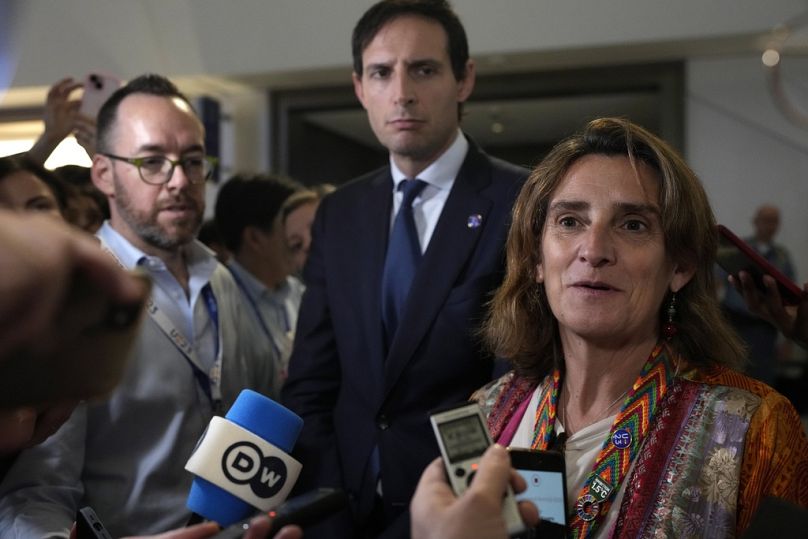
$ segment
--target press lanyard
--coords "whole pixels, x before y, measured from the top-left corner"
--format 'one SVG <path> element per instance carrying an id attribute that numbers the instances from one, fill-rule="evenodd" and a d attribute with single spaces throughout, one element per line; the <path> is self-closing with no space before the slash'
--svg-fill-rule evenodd
<path id="1" fill-rule="evenodd" d="M 626 398 L 595 461 L 592 469 L 579 493 L 567 536 L 572 539 L 584 539 L 593 535 L 601 524 L 630 468 L 654 419 L 655 414 L 673 379 L 673 375 L 662 346 L 657 345 L 646 362 L 640 374 Z M 553 442 L 561 376 L 557 368 L 552 374 L 550 387 L 543 396 L 536 411 L 532 449 L 546 450 Z"/>
<path id="2" fill-rule="evenodd" d="M 283 359 L 282 346 L 278 343 L 276 338 L 267 324 L 262 315 L 259 307 L 247 289 L 245 284 L 237 273 L 231 268 L 226 266 L 230 272 L 239 287 L 250 304 L 255 313 L 261 327 L 273 348 L 278 358 Z M 283 304 L 281 305 L 285 328 L 285 334 L 288 335 L 290 328 L 290 324 L 286 307 Z M 284 345 L 283 349 L 287 349 Z"/>
<path id="3" fill-rule="evenodd" d="M 217 301 L 209 283 L 202 288 L 201 293 L 214 328 L 215 360 L 210 369 L 206 372 L 202 366 L 191 343 L 182 332 L 178 330 L 166 314 L 159 308 L 150 295 L 146 302 L 146 311 L 152 319 L 183 355 L 189 363 L 193 371 L 195 377 L 211 404 L 215 414 L 220 414 L 222 410 L 221 377 L 222 352 Z M 100 237 L 102 247 L 123 269 L 127 269 L 122 262 Z"/>

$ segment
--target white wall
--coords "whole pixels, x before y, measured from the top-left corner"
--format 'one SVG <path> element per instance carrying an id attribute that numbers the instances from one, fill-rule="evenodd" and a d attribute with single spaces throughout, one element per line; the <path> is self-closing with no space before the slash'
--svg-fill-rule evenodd
<path id="1" fill-rule="evenodd" d="M 808 130 L 790 124 L 776 108 L 768 90 L 766 77 L 758 55 L 746 55 L 727 58 L 707 58 L 688 61 L 687 71 L 687 106 L 686 153 L 689 162 L 705 184 L 718 220 L 742 236 L 752 234 L 751 218 L 757 206 L 763 203 L 773 203 L 782 209 L 781 231 L 777 239 L 790 249 L 794 257 L 799 279 L 808 281 L 808 140 Z M 808 104 L 808 95 L 801 97 L 795 93 L 797 103 Z"/>
<path id="2" fill-rule="evenodd" d="M 794 251 L 801 279 L 808 279 L 807 211 L 808 132 L 789 125 L 772 105 L 757 54 L 745 50 L 737 56 L 705 56 L 714 45 L 763 33 L 808 9 L 807 0 L 621 0 L 617 3 L 599 0 L 453 0 L 468 32 L 473 55 L 483 59 L 480 69 L 506 69 L 516 52 L 529 55 L 535 69 L 577 51 L 584 60 L 621 62 L 628 49 L 649 59 L 687 58 L 687 156 L 705 182 L 719 220 L 744 235 L 751 231 L 750 216 L 760 202 L 777 203 L 785 213 L 780 239 Z M 302 83 L 324 77 L 348 81 L 350 66 L 350 32 L 357 18 L 373 2 L 369 0 L 0 0 L 0 106 L 4 106 L 2 90 L 11 87 L 5 103 L 28 87 L 37 87 L 32 102 L 43 100 L 45 87 L 66 74 L 78 77 L 93 69 L 130 77 L 148 70 L 195 80 L 201 91 L 222 98 L 230 119 L 232 161 L 257 170 L 266 167 L 267 115 L 264 88 L 281 84 Z"/>
<path id="3" fill-rule="evenodd" d="M 64 74 L 80 75 L 91 69 L 107 70 L 128 77 L 150 70 L 175 76 L 201 74 L 238 76 L 350 66 L 350 31 L 371 0 L 213 0 L 4 0 L 12 10 L 4 28 L 12 37 L 16 67 L 10 86 L 16 87 L 47 85 Z M 613 3 L 600 0 L 510 0 L 499 2 L 487 0 L 455 0 L 454 5 L 465 23 L 474 55 L 532 51 L 550 51 L 618 45 L 724 37 L 764 31 L 806 9 L 805 0 L 622 0 Z"/>

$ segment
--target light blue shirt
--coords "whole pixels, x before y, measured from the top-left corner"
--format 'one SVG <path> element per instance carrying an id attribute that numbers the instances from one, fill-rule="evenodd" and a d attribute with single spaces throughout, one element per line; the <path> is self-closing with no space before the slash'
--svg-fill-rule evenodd
<path id="1" fill-rule="evenodd" d="M 272 290 L 254 276 L 235 260 L 230 260 L 228 266 L 244 296 L 246 306 L 258 325 L 264 329 L 266 336 L 277 355 L 279 380 L 285 378 L 292 347 L 299 309 L 305 287 L 300 280 L 292 276 L 288 276 L 276 289 Z"/>
<path id="2" fill-rule="evenodd" d="M 183 467 L 214 412 L 213 404 L 189 362 L 151 317 L 145 316 L 120 384 L 107 400 L 81 405 L 54 436 L 20 455 L 0 486 L 0 538 L 67 537 L 78 507 L 92 506 L 113 537 L 159 533 L 184 525 L 190 514 L 185 504 L 193 477 Z M 174 288 L 160 267 L 146 268 L 156 280 L 152 299 L 178 324 L 187 324 L 191 312 L 197 343 L 206 342 L 210 321 L 200 300 L 201 289 L 209 282 L 218 306 L 222 352 L 221 390 L 223 405 L 228 408 L 243 388 L 250 388 L 275 398 L 272 392 L 274 371 L 272 358 L 250 317 L 245 316 L 239 291 L 229 272 L 214 260 L 211 253 L 197 241 L 185 247 L 193 293 L 180 301 L 190 306 L 169 309 Z M 99 234 L 125 266 L 149 264 L 149 260 L 107 225 Z"/>
<path id="3" fill-rule="evenodd" d="M 414 178 L 408 178 L 396 165 L 391 155 L 390 159 L 391 173 L 394 182 L 393 191 L 393 207 L 391 215 L 390 233 L 392 233 L 393 223 L 402 202 L 403 194 L 398 188 L 400 183 L 407 179 L 420 179 L 428 184 L 415 199 L 412 204 L 414 221 L 417 229 L 422 252 L 425 252 L 449 194 L 468 151 L 469 144 L 459 128 L 454 141 L 440 157 Z"/>
<path id="4" fill-rule="evenodd" d="M 127 269 L 141 268 L 147 272 L 152 280 L 152 298 L 158 308 L 162 310 L 173 324 L 191 343 L 204 371 L 208 371 L 216 359 L 218 329 L 213 325 L 208 306 L 201 293 L 203 289 L 209 282 L 219 263 L 204 246 L 194 243 L 189 244 L 185 251 L 185 259 L 189 274 L 189 296 L 167 267 L 163 260 L 158 257 L 146 254 L 130 243 L 106 221 L 96 234 L 101 240 L 116 256 L 121 264 Z"/>

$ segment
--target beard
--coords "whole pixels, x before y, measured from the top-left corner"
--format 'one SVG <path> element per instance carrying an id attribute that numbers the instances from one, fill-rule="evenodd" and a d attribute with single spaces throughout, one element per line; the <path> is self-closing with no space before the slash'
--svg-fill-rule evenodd
<path id="1" fill-rule="evenodd" d="M 172 251 L 191 242 L 196 236 L 202 223 L 203 213 L 200 203 L 183 191 L 176 195 L 172 195 L 156 201 L 152 208 L 145 211 L 136 208 L 125 186 L 115 178 L 116 194 L 118 210 L 122 218 L 133 231 L 146 243 L 152 246 L 163 250 Z M 188 217 L 178 217 L 162 223 L 158 219 L 161 211 L 177 205 L 187 209 Z"/>

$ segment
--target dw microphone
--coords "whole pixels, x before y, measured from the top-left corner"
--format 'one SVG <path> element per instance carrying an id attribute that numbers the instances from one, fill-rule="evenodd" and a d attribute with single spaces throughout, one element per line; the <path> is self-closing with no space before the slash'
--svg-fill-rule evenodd
<path id="1" fill-rule="evenodd" d="M 243 519 L 258 510 L 267 511 L 277 506 L 285 500 L 294 485 L 301 470 L 301 464 L 289 456 L 303 425 L 301 418 L 281 405 L 262 395 L 250 390 L 243 390 L 224 418 L 218 417 L 213 418 L 184 468 L 195 475 L 186 506 L 193 512 L 224 527 Z"/>

